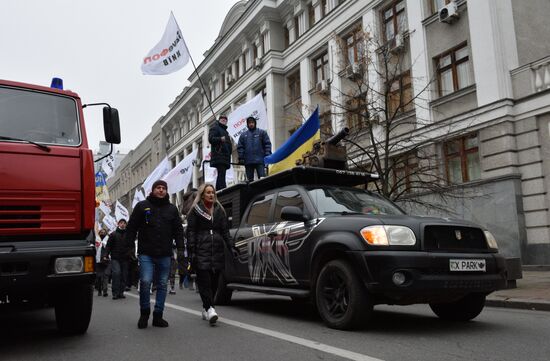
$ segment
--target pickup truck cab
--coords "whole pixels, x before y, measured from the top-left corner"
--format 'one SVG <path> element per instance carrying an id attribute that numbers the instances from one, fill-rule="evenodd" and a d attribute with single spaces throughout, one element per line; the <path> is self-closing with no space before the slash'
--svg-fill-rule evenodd
<path id="1" fill-rule="evenodd" d="M 436 315 L 443 319 L 461 321 L 473 319 L 482 311 L 487 294 L 506 286 L 506 270 L 504 258 L 499 254 L 494 237 L 478 225 L 461 220 L 421 217 L 408 215 L 395 204 L 377 194 L 358 187 L 374 179 L 377 175 L 352 171 L 307 167 L 294 168 L 247 184 L 239 184 L 218 192 L 219 201 L 223 204 L 230 219 L 233 242 L 240 252 L 237 258 L 227 251 L 225 267 L 214 299 L 217 304 L 229 304 L 233 290 L 243 290 L 290 296 L 294 300 L 311 300 L 325 323 L 331 328 L 346 329 L 367 325 L 375 304 L 407 305 L 417 303 L 428 303 Z"/>

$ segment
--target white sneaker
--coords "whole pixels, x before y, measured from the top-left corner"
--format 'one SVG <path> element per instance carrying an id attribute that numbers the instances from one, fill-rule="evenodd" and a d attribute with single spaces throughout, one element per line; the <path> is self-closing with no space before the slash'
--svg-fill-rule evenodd
<path id="1" fill-rule="evenodd" d="M 202 312 L 202 320 L 207 320 L 208 314 L 207 316 L 207 311 L 203 309 Z"/>
<path id="2" fill-rule="evenodd" d="M 218 316 L 214 308 L 212 307 L 210 307 L 207 312 L 207 318 L 210 324 L 215 324 L 218 318 Z"/>

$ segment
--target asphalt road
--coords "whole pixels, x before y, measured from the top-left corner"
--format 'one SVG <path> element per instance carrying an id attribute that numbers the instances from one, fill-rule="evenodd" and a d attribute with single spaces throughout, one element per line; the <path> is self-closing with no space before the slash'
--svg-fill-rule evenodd
<path id="1" fill-rule="evenodd" d="M 427 306 L 376 306 L 374 320 L 363 329 L 352 331 L 339 331 L 326 328 L 311 306 L 292 302 L 289 298 L 242 292 L 235 293 L 233 305 L 216 307 L 221 319 L 214 328 L 200 318 L 201 303 L 197 293 L 186 290 L 168 296 L 165 317 L 171 325 L 165 329 L 149 327 L 144 330 L 137 329 L 136 324 L 139 316 L 137 295 L 114 301 L 109 298 L 95 297 L 94 311 L 90 328 L 85 336 L 63 337 L 56 332 L 53 310 L 42 310 L 23 313 L 0 313 L 0 360 L 83 360 L 87 361 L 102 360 L 240 360 L 389 360 L 550 360 L 550 312 L 488 308 L 474 321 L 466 323 L 445 323 L 436 318 Z"/>

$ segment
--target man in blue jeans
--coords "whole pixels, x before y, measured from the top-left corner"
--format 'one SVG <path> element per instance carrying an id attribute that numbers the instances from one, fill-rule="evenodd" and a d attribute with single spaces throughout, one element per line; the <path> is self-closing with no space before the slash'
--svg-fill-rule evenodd
<path id="1" fill-rule="evenodd" d="M 151 194 L 144 200 L 136 204 L 128 222 L 126 236 L 128 240 L 133 240 L 138 236 L 138 259 L 140 266 L 140 317 L 138 323 L 138 328 L 142 329 L 147 327 L 150 314 L 150 290 L 153 279 L 153 269 L 157 274 L 158 280 L 152 325 L 158 327 L 168 327 L 168 322 L 162 318 L 167 291 L 167 286 L 170 269 L 171 258 L 173 253 L 172 247 L 174 239 L 179 253 L 183 254 L 184 247 L 182 222 L 176 207 L 170 203 L 167 191 L 167 183 L 162 180 L 158 180 L 153 184 Z"/>
<path id="2" fill-rule="evenodd" d="M 265 130 L 257 128 L 257 120 L 253 117 L 247 117 L 247 130 L 240 135 L 237 147 L 238 153 L 239 163 L 245 165 L 245 169 L 248 181 L 251 182 L 254 180 L 254 172 L 257 172 L 258 178 L 265 177 L 265 172 L 264 157 L 271 155 L 271 143 L 268 135 Z"/>

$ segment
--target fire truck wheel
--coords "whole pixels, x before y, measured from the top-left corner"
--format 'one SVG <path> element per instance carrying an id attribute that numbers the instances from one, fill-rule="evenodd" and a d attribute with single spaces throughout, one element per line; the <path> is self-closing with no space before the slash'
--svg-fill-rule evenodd
<path id="1" fill-rule="evenodd" d="M 55 311 L 57 327 L 62 334 L 73 335 L 83 334 L 87 331 L 91 316 L 93 300 L 93 285 L 78 285 L 68 288 L 70 289 L 62 293 L 57 297 L 55 305 Z"/>
<path id="2" fill-rule="evenodd" d="M 362 283 L 351 267 L 346 261 L 337 259 L 329 262 L 323 266 L 316 283 L 315 298 L 319 314 L 327 326 L 337 329 L 350 329 L 366 326 L 373 310 L 373 305 L 370 299 L 367 291 Z"/>

